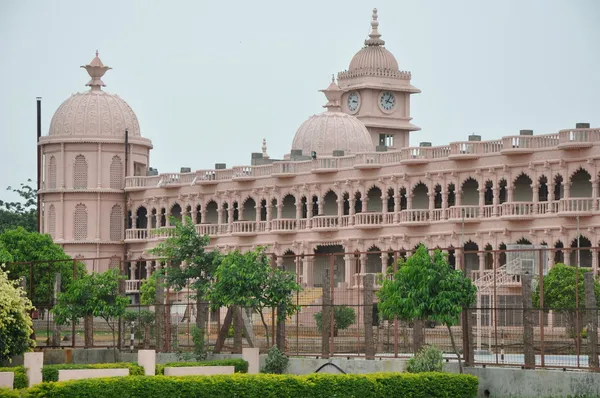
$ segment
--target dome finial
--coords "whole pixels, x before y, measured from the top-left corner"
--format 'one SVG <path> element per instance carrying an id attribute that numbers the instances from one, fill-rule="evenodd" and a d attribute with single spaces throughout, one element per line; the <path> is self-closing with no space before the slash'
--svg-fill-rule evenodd
<path id="1" fill-rule="evenodd" d="M 378 31 L 378 26 L 379 24 L 378 19 L 377 10 L 375 7 L 373 10 L 371 25 L 372 29 L 369 35 L 369 39 L 365 40 L 365 45 L 370 46 L 381 46 L 385 44 L 385 41 L 381 39 L 381 35 Z"/>
<path id="2" fill-rule="evenodd" d="M 87 65 L 80 67 L 86 69 L 91 79 L 86 85 L 91 87 L 91 90 L 101 90 L 101 87 L 106 86 L 101 79 L 105 72 L 113 68 L 104 65 L 100 59 L 98 49 L 95 53 L 95 58 Z"/>
<path id="3" fill-rule="evenodd" d="M 332 74 L 332 81 L 326 89 L 318 90 L 324 93 L 328 101 L 323 107 L 327 108 L 327 111 L 332 112 L 341 112 L 341 99 L 343 91 L 335 82 L 335 78 Z"/>
<path id="4" fill-rule="evenodd" d="M 267 147 L 266 138 L 263 138 L 262 145 L 262 155 L 264 159 L 269 159 L 269 155 L 267 153 Z"/>

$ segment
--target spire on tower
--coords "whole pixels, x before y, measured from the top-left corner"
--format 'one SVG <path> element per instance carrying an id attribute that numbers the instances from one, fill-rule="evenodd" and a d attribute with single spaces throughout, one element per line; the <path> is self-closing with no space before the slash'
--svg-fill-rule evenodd
<path id="1" fill-rule="evenodd" d="M 86 85 L 91 87 L 91 90 L 101 90 L 101 87 L 106 86 L 104 82 L 101 79 L 106 72 L 112 68 L 104 65 L 99 57 L 98 49 L 95 53 L 95 58 L 87 65 L 80 67 L 86 69 L 91 79 Z"/>
<path id="2" fill-rule="evenodd" d="M 264 159 L 269 159 L 269 155 L 267 153 L 267 147 L 266 138 L 263 138 L 262 145 L 262 155 Z"/>
<path id="3" fill-rule="evenodd" d="M 344 91 L 336 84 L 334 75 L 332 75 L 332 80 L 329 86 L 325 89 L 319 91 L 323 92 L 328 100 L 327 104 L 322 107 L 327 108 L 327 111 L 334 112 L 341 112 L 341 98 Z"/>
<path id="4" fill-rule="evenodd" d="M 375 8 L 373 9 L 371 25 L 372 29 L 369 35 L 369 39 L 365 40 L 365 45 L 370 46 L 383 46 L 385 43 L 385 41 L 381 39 L 381 35 L 378 31 L 378 27 L 379 23 L 378 20 L 377 9 Z"/>

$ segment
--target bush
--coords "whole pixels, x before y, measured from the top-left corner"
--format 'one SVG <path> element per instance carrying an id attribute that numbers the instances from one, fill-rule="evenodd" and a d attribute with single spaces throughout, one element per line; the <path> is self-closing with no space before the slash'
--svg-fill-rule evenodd
<path id="1" fill-rule="evenodd" d="M 44 365 L 42 369 L 42 378 L 43 382 L 58 381 L 58 371 L 65 369 L 105 369 L 128 368 L 130 376 L 144 375 L 144 368 L 136 363 L 103 363 L 99 364 L 71 364 L 49 365 Z"/>
<path id="2" fill-rule="evenodd" d="M 22 396 L 20 392 L 16 390 L 13 390 L 5 388 L 0 388 L 0 397 L 5 398 L 19 398 Z"/>
<path id="3" fill-rule="evenodd" d="M 15 372 L 14 377 L 13 388 L 16 389 L 28 388 L 28 380 L 24 366 L 16 366 L 14 367 L 0 367 L 0 372 Z"/>
<path id="4" fill-rule="evenodd" d="M 262 373 L 275 374 L 281 374 L 286 373 L 289 363 L 289 358 L 280 351 L 277 346 L 274 346 L 269 349 L 264 368 L 260 370 Z"/>
<path id="5" fill-rule="evenodd" d="M 149 396 L 177 398 L 178 397 L 241 397 L 252 398 L 289 397 L 293 398 L 350 397 L 368 398 L 373 397 L 410 397 L 414 398 L 457 397 L 473 397 L 477 394 L 478 381 L 475 376 L 463 374 L 424 373 L 420 374 L 386 373 L 364 375 L 345 375 L 315 374 L 303 376 L 285 375 L 246 375 L 242 374 L 205 377 L 201 376 L 174 377 L 154 376 L 121 377 L 98 379 L 86 379 L 55 383 L 43 383 L 28 390 L 29 397 L 61 398 L 80 397 L 136 397 L 145 398 Z"/>
<path id="6" fill-rule="evenodd" d="M 346 306 L 334 306 L 334 335 L 337 336 L 338 330 L 342 330 L 346 329 L 356 321 L 356 317 L 354 309 Z M 318 330 L 322 332 L 322 312 L 317 312 L 314 316 L 317 326 Z"/>
<path id="7" fill-rule="evenodd" d="M 411 373 L 434 372 L 442 372 L 443 368 L 443 353 L 434 346 L 425 346 L 412 358 L 410 358 L 408 362 L 407 371 Z"/>
<path id="8" fill-rule="evenodd" d="M 223 360 L 218 360 L 195 362 L 172 362 L 164 364 L 156 364 L 156 375 L 164 375 L 164 367 L 180 367 L 203 366 L 234 366 L 235 373 L 247 373 L 248 369 L 248 362 L 242 359 L 227 359 Z"/>

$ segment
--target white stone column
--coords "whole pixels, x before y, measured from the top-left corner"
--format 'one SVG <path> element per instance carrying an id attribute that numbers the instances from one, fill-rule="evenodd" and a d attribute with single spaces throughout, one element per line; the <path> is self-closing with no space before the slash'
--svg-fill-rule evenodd
<path id="1" fill-rule="evenodd" d="M 479 197 L 478 205 L 479 207 L 479 217 L 483 217 L 485 202 L 485 187 L 478 189 Z"/>
<path id="2" fill-rule="evenodd" d="M 295 218 L 296 216 L 296 229 L 299 230 L 300 228 L 300 221 L 302 217 L 302 203 L 300 199 L 296 199 L 295 205 L 296 213 Z"/>
<path id="3" fill-rule="evenodd" d="M 305 287 L 313 287 L 314 284 L 313 273 L 314 258 L 311 256 L 305 256 L 303 259 L 303 276 L 302 280 Z"/>
<path id="4" fill-rule="evenodd" d="M 354 195 L 349 195 L 348 204 L 349 202 L 349 225 L 354 225 L 355 207 L 355 199 Z"/>
<path id="5" fill-rule="evenodd" d="M 138 364 L 144 368 L 144 372 L 146 376 L 154 376 L 156 367 L 156 354 L 155 350 L 139 350 L 138 353 L 138 361 L 137 359 Z"/>
<path id="6" fill-rule="evenodd" d="M 592 210 L 594 211 L 598 211 L 599 209 L 598 197 L 599 185 L 599 181 L 595 179 L 592 183 L 592 196 L 593 200 L 592 205 Z"/>
<path id="7" fill-rule="evenodd" d="M 442 203 L 442 210 L 441 219 L 446 221 L 447 217 L 448 199 L 448 192 L 446 188 L 442 187 L 441 193 Z"/>
<path id="8" fill-rule="evenodd" d="M 282 215 L 283 205 L 279 199 L 276 206 L 277 210 L 277 219 L 282 219 Z"/>
<path id="9" fill-rule="evenodd" d="M 382 207 L 381 212 L 384 213 L 388 213 L 388 197 L 386 193 L 385 197 L 383 194 L 382 197 Z"/>
<path id="10" fill-rule="evenodd" d="M 135 280 L 139 278 L 136 278 L 137 264 L 137 262 L 135 261 L 130 261 L 130 275 L 129 279 L 131 280 Z"/>
<path id="11" fill-rule="evenodd" d="M 496 183 L 493 188 L 493 205 L 492 216 L 496 218 L 499 214 L 499 196 L 500 190 Z"/>
<path id="12" fill-rule="evenodd" d="M 596 249 L 592 249 L 592 270 L 594 275 L 598 275 L 599 263 L 598 264 L 599 257 L 598 252 Z"/>
<path id="13" fill-rule="evenodd" d="M 344 257 L 345 265 L 345 279 L 346 287 L 350 289 L 353 285 L 353 277 L 354 273 L 353 264 L 353 256 L 351 255 L 346 254 Z"/>
<path id="14" fill-rule="evenodd" d="M 259 203 L 257 203 L 255 207 L 255 221 L 257 225 L 261 220 L 261 204 Z"/>
<path id="15" fill-rule="evenodd" d="M 318 205 L 318 215 L 323 215 L 324 206 L 325 202 L 324 198 L 319 198 L 317 203 Z"/>
<path id="16" fill-rule="evenodd" d="M 383 252 L 380 256 L 381 260 L 381 271 L 385 278 L 385 276 L 387 271 L 388 263 L 388 254 L 387 252 Z"/>
<path id="17" fill-rule="evenodd" d="M 31 387 L 38 384 L 42 383 L 42 375 L 43 359 L 44 355 L 43 352 L 26 352 L 24 355 L 24 366 L 26 370 L 26 374 L 28 379 L 28 386 Z"/>
<path id="18" fill-rule="evenodd" d="M 242 359 L 248 362 L 248 369 L 247 374 L 259 374 L 259 348 L 247 348 L 243 347 L 242 350 Z"/>
<path id="19" fill-rule="evenodd" d="M 367 212 L 368 210 L 368 204 L 369 198 L 365 195 L 366 196 L 362 199 L 361 206 L 361 211 L 363 212 Z"/>
<path id="20" fill-rule="evenodd" d="M 539 186 L 534 182 L 535 183 L 531 184 L 532 191 L 533 209 L 532 213 L 534 214 L 538 214 L 539 213 L 538 209 L 539 197 Z"/>
<path id="21" fill-rule="evenodd" d="M 399 213 L 401 210 L 401 195 L 399 190 L 398 189 L 395 193 L 394 198 L 394 216 L 393 221 L 394 223 L 398 223 L 399 219 Z"/>
<path id="22" fill-rule="evenodd" d="M 234 210 L 233 202 L 231 202 L 228 207 L 227 212 L 228 210 L 228 218 L 227 229 L 227 233 L 231 233 L 232 231 L 233 220 Z"/>
<path id="23" fill-rule="evenodd" d="M 411 193 L 407 193 L 406 197 L 407 199 L 407 210 L 412 210 L 412 201 L 414 196 L 412 192 Z"/>
<path id="24" fill-rule="evenodd" d="M 433 216 L 435 208 L 435 190 L 428 192 L 428 199 L 429 219 L 432 220 L 433 220 L 434 216 Z"/>
<path id="25" fill-rule="evenodd" d="M 268 201 L 266 203 L 266 208 L 267 226 L 267 231 L 269 231 L 271 230 L 272 212 L 272 203 Z"/>
<path id="26" fill-rule="evenodd" d="M 146 261 L 146 266 L 145 264 L 146 270 L 146 274 L 147 279 L 151 279 L 150 278 L 152 274 L 152 261 Z"/>

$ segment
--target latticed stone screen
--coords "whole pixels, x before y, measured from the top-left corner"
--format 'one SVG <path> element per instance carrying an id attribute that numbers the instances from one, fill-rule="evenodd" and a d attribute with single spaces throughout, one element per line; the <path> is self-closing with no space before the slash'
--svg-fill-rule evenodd
<path id="1" fill-rule="evenodd" d="M 123 222 L 123 216 L 122 207 L 117 204 L 112 207 L 110 218 L 110 241 L 118 241 L 122 240 Z"/>
<path id="2" fill-rule="evenodd" d="M 47 232 L 53 237 L 51 238 L 55 238 L 56 234 L 56 215 L 55 206 L 51 204 L 48 210 L 48 215 L 47 226 L 48 230 Z"/>
<path id="3" fill-rule="evenodd" d="M 74 167 L 73 184 L 73 188 L 78 189 L 86 189 L 88 185 L 88 166 L 85 157 L 82 155 L 78 155 L 75 159 Z"/>
<path id="4" fill-rule="evenodd" d="M 120 157 L 115 155 L 112 159 L 110 170 L 110 189 L 123 189 L 123 164 Z"/>
<path id="5" fill-rule="evenodd" d="M 74 218 L 74 240 L 83 240 L 87 239 L 88 223 L 88 218 L 87 209 L 84 204 L 78 204 L 75 209 Z"/>
<path id="6" fill-rule="evenodd" d="M 56 158 L 53 156 L 51 156 L 48 163 L 47 189 L 56 189 L 57 183 L 57 171 Z"/>

